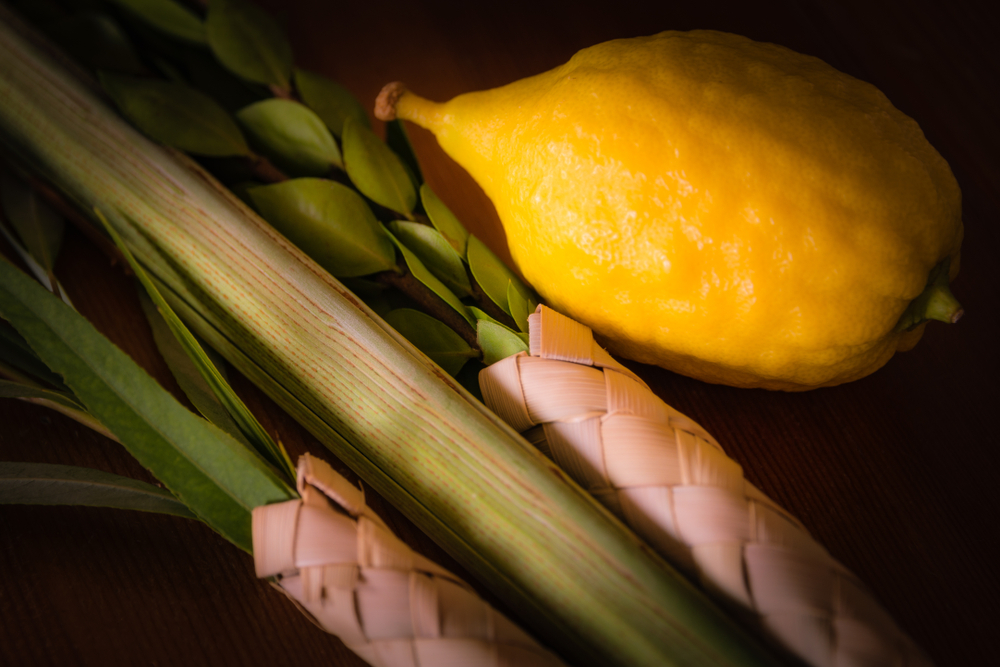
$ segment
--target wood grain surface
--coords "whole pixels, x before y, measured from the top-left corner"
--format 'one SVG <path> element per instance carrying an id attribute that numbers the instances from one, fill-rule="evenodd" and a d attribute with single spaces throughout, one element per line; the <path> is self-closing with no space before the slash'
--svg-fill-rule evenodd
<path id="1" fill-rule="evenodd" d="M 895 618 L 942 665 L 997 665 L 993 638 L 1000 597 L 997 482 L 998 326 L 1000 187 L 1000 109 L 996 20 L 985 2 L 783 0 L 673 3 L 516 0 L 500 3 L 410 1 L 346 2 L 269 0 L 263 5 L 285 24 L 299 65 L 337 79 L 369 106 L 383 83 L 401 79 L 434 100 L 505 83 L 561 64 L 580 48 L 602 41 L 672 29 L 714 28 L 778 43 L 815 56 L 880 87 L 899 108 L 913 117 L 951 165 L 963 190 L 966 232 L 961 273 L 952 289 L 967 311 L 957 326 L 930 325 L 922 343 L 869 377 L 840 387 L 790 394 L 712 386 L 650 367 L 632 365 L 666 401 L 703 424 L 743 466 L 749 479 L 797 515 L 830 551 L 868 583 Z M 251 559 L 199 524 L 181 519 L 104 509 L 0 506 L 0 665 L 362 665 L 338 640 L 313 627 L 283 596 L 254 578 Z M 71 232 L 57 270 L 80 311 L 168 387 L 179 393 L 154 347 L 132 283 L 77 232 Z M 117 445 L 44 408 L 0 398 L 0 460 L 80 464 L 148 480 L 148 475 Z M 488 199 L 425 131 L 410 129 L 429 183 L 470 228 L 506 258 L 505 238 Z M 330 459 L 330 453 L 238 375 L 234 383 L 267 428 L 279 436 L 293 454 L 308 450 Z M 396 512 L 374 498 L 372 503 L 415 548 L 459 572 L 461 568 Z"/>

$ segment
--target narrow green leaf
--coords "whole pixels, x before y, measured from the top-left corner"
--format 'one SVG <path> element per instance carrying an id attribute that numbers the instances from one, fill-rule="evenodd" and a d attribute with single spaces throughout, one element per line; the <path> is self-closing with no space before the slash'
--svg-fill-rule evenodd
<path id="1" fill-rule="evenodd" d="M 191 519 L 197 518 L 186 506 L 166 491 L 141 481 L 93 469 L 72 466 L 34 463 L 0 462 L 0 504 L 33 505 L 68 505 L 124 509 L 166 514 Z"/>
<path id="2" fill-rule="evenodd" d="M 246 446 L 252 446 L 218 398 L 205 378 L 170 327 L 166 320 L 145 290 L 139 290 L 140 302 L 146 318 L 150 325 L 156 346 L 181 389 L 197 410 L 208 420 Z"/>
<path id="3" fill-rule="evenodd" d="M 470 324 L 475 325 L 475 318 L 470 314 L 468 309 L 454 293 L 426 268 L 419 258 L 395 237 L 390 232 L 386 232 L 403 256 L 408 268 L 415 278 L 447 303 L 466 319 Z"/>
<path id="4" fill-rule="evenodd" d="M 396 265 L 395 250 L 383 226 L 379 223 L 362 197 L 346 186 L 325 179 L 303 178 L 251 189 L 249 194 L 261 216 L 334 276 L 354 277 L 394 269 Z"/>
<path id="5" fill-rule="evenodd" d="M 415 187 L 400 158 L 373 132 L 368 128 L 348 117 L 344 122 L 342 139 L 345 171 L 359 191 L 377 204 L 410 218 L 416 205 L 417 197 Z"/>
<path id="6" fill-rule="evenodd" d="M 143 73 L 144 67 L 127 35 L 113 18 L 105 14 L 92 11 L 84 11 L 67 18 L 54 27 L 50 34 L 73 58 L 94 70 L 104 70 L 132 74 Z"/>
<path id="7" fill-rule="evenodd" d="M 4 237 L 38 281 L 48 290 L 59 295 L 65 303 L 71 307 L 73 306 L 67 294 L 53 272 L 47 272 L 42 266 L 22 244 L 12 231 L 8 229 L 0 216 L 0 236 Z"/>
<path id="8" fill-rule="evenodd" d="M 275 86 L 288 91 L 293 65 L 293 58 L 291 46 L 283 32 L 265 11 L 251 4 L 234 0 L 211 2 L 205 24 L 207 39 L 212 50 L 220 62 L 232 72 L 250 81 Z"/>
<path id="9" fill-rule="evenodd" d="M 343 131 L 343 125 L 346 118 L 350 117 L 362 125 L 370 128 L 370 121 L 365 109 L 355 97 L 343 86 L 321 75 L 296 68 L 294 75 L 295 87 L 304 104 L 316 113 L 335 136 L 340 137 Z"/>
<path id="10" fill-rule="evenodd" d="M 420 189 L 421 202 L 425 211 L 434 227 L 443 235 L 462 258 L 466 259 L 469 233 L 459 220 L 431 189 L 425 182 Z"/>
<path id="11" fill-rule="evenodd" d="M 406 221 L 393 221 L 387 224 L 396 237 L 418 256 L 427 268 L 447 286 L 460 297 L 471 295 L 472 290 L 465 265 L 457 253 L 440 232 L 428 225 Z"/>
<path id="12" fill-rule="evenodd" d="M 61 377 L 57 374 L 52 372 L 37 356 L 20 334 L 0 319 L 0 363 L 4 363 L 25 374 L 33 380 L 39 380 L 48 384 L 60 391 L 68 392 Z"/>
<path id="13" fill-rule="evenodd" d="M 343 162 L 340 151 L 332 135 L 319 116 L 307 107 L 295 101 L 280 99 L 269 99 L 252 104 L 236 113 L 237 118 L 248 133 L 255 147 L 282 169 L 295 176 L 322 176 L 328 174 L 332 167 L 343 167 Z"/>
<path id="14" fill-rule="evenodd" d="M 55 211 L 25 182 L 11 173 L 5 170 L 0 181 L 0 197 L 6 219 L 14 229 L 29 254 L 35 259 L 47 278 L 52 275 L 61 246 L 65 228 L 65 220 Z M 44 282 L 43 276 L 35 276 Z"/>
<path id="15" fill-rule="evenodd" d="M 451 375 L 455 377 L 468 360 L 480 355 L 447 325 L 435 318 L 413 309 L 403 308 L 391 311 L 384 318 L 386 322 Z"/>
<path id="16" fill-rule="evenodd" d="M 125 116 L 139 129 L 154 140 L 186 152 L 215 157 L 251 155 L 250 150 L 237 124 L 226 110 L 206 94 L 179 82 L 101 73 L 100 78 L 102 85 Z"/>
<path id="17" fill-rule="evenodd" d="M 192 42 L 205 43 L 206 39 L 205 27 L 202 22 L 195 14 L 179 3 L 172 0 L 111 0 L 112 3 L 126 10 L 147 24 L 171 36 Z"/>
<path id="18" fill-rule="evenodd" d="M 0 379 L 0 397 L 25 399 L 30 398 L 41 399 L 55 403 L 70 409 L 84 411 L 84 407 L 77 402 L 72 395 L 64 392 L 46 389 L 32 386 L 17 382 L 13 382 Z"/>
<path id="19" fill-rule="evenodd" d="M 513 281 L 508 282 L 507 292 L 508 310 L 515 322 L 521 332 L 528 333 L 528 316 L 530 315 L 529 306 L 529 300 L 518 290 Z"/>
<path id="20" fill-rule="evenodd" d="M 401 159 L 416 187 L 420 187 L 423 182 L 423 176 L 421 168 L 403 123 L 398 119 L 386 123 L 386 143 Z"/>
<path id="21" fill-rule="evenodd" d="M 118 234 L 99 210 L 95 209 L 95 213 L 124 256 L 152 301 L 156 311 L 164 321 L 175 340 L 186 354 L 208 387 L 232 418 L 245 439 L 237 439 L 243 444 L 249 443 L 262 457 L 288 476 L 288 481 L 295 479 L 295 471 L 283 449 L 278 446 L 232 389 L 194 336 L 172 310 L 142 266 L 138 263 Z"/>
<path id="22" fill-rule="evenodd" d="M 0 314 L 14 325 L 48 366 L 65 377 L 68 386 L 92 415 L 111 430 L 131 453 L 197 515 L 238 547 L 251 551 L 250 512 L 254 507 L 295 497 L 293 492 L 261 459 L 205 420 L 189 412 L 126 355 L 92 327 L 90 323 L 7 262 L 0 262 Z"/>
<path id="23" fill-rule="evenodd" d="M 505 312 L 511 315 L 508 301 L 508 283 L 513 282 L 521 283 L 517 277 L 491 250 L 476 237 L 470 235 L 468 242 L 468 250 L 467 257 L 472 275 L 488 297 Z"/>
<path id="24" fill-rule="evenodd" d="M 518 334 L 503 326 L 484 319 L 477 322 L 477 340 L 483 352 L 483 363 L 487 366 L 522 351 L 529 352 L 529 346 Z"/>

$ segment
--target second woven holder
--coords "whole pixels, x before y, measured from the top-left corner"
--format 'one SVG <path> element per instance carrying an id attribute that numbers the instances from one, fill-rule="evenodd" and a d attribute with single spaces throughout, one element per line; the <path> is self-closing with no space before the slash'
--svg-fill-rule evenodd
<path id="1" fill-rule="evenodd" d="M 531 354 L 514 355 L 481 371 L 480 384 L 486 405 L 545 453 L 669 561 L 697 578 L 705 588 L 749 613 L 770 638 L 814 667 L 930 667 L 928 657 L 905 635 L 862 584 L 809 535 L 800 522 L 744 479 L 742 469 L 704 429 L 663 402 L 635 375 L 598 346 L 588 328 L 542 305 L 529 318 Z"/>

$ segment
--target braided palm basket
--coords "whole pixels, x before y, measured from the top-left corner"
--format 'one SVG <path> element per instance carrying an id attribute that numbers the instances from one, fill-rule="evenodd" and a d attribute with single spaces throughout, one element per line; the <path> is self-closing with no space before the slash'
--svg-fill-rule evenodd
<path id="1" fill-rule="evenodd" d="M 363 493 L 324 462 L 307 454 L 298 461 L 297 484 L 301 499 L 255 508 L 252 525 L 255 567 L 258 577 L 274 577 L 283 591 L 323 629 L 338 636 L 345 645 L 374 667 L 559 667 L 562 663 L 480 598 L 463 581 L 412 550 L 392 534 L 384 522 L 365 505 Z"/>
<path id="2" fill-rule="evenodd" d="M 546 454 L 672 563 L 699 580 L 703 586 L 756 623 L 772 640 L 815 667 L 925 667 L 931 664 L 925 654 L 904 634 L 860 582 L 809 535 L 801 523 L 744 479 L 741 468 L 704 429 L 663 402 L 635 375 L 596 344 L 588 328 L 541 305 L 529 318 L 531 353 L 512 356 L 483 370 L 479 379 L 486 404 Z"/>

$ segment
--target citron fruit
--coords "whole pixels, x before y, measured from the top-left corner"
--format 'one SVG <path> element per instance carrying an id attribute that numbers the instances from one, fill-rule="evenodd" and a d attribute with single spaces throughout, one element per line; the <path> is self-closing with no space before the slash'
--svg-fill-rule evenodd
<path id="1" fill-rule="evenodd" d="M 947 288 L 957 271 L 962 232 L 960 191 L 947 163 L 926 140 L 917 123 L 896 109 L 880 91 L 818 60 L 775 45 L 715 31 L 693 31 L 611 41 L 580 51 L 564 66 L 496 89 L 461 95 L 445 103 L 433 103 L 390 83 L 379 96 L 377 116 L 405 118 L 432 131 L 445 151 L 470 172 L 495 204 L 517 267 L 552 307 L 590 326 L 613 353 L 709 381 L 747 387 L 799 390 L 851 381 L 880 368 L 898 350 L 914 345 L 928 317 L 954 321 L 962 313 Z"/>

